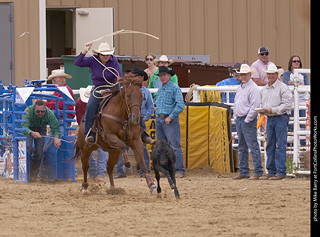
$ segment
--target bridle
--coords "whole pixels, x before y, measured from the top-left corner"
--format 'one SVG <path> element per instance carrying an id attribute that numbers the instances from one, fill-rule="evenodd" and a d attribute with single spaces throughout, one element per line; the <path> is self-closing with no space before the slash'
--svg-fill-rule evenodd
<path id="1" fill-rule="evenodd" d="M 141 111 L 141 105 L 139 104 L 133 104 L 129 106 L 128 104 L 127 97 L 125 96 L 123 96 L 122 91 L 122 89 L 120 89 L 120 94 L 123 102 L 125 106 L 128 117 L 129 122 L 131 122 L 132 117 L 131 108 L 135 106 L 138 106 L 139 107 L 139 111 Z M 124 90 L 126 92 L 132 85 L 132 83 L 130 83 L 128 87 Z"/>

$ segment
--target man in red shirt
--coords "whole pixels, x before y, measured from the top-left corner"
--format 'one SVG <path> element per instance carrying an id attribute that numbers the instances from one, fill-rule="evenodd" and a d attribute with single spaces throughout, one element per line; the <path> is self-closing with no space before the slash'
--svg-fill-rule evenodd
<path id="1" fill-rule="evenodd" d="M 56 85 L 59 86 L 66 86 L 69 92 L 73 99 L 74 99 L 74 95 L 71 89 L 66 83 L 66 78 L 72 78 L 72 76 L 63 72 L 65 71 L 62 69 L 57 69 L 52 71 L 50 76 L 47 79 L 47 83 L 51 83 Z M 56 108 L 55 109 L 56 101 L 54 100 L 49 100 L 46 102 L 46 106 L 50 109 L 54 111 Z M 63 110 L 63 103 L 65 103 L 61 100 L 58 102 L 59 106 L 59 110 Z M 58 92 L 55 91 L 53 95 L 53 96 L 62 97 L 62 95 Z M 74 110 L 74 106 L 72 105 L 68 105 L 68 110 Z M 68 114 L 69 119 L 70 118 L 74 118 L 74 114 Z M 63 116 L 62 114 L 61 117 Z"/>
<path id="2" fill-rule="evenodd" d="M 86 108 L 90 95 L 91 89 L 92 91 L 92 86 L 90 85 L 86 87 L 88 88 L 80 88 L 79 93 L 80 91 L 80 96 L 76 102 L 75 110 L 76 112 L 76 119 L 79 126 L 80 126 L 81 120 L 84 114 L 85 114 Z"/>

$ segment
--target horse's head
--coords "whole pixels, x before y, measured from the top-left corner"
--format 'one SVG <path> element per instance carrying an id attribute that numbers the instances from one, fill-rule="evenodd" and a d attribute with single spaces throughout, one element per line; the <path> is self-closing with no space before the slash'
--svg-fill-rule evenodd
<path id="1" fill-rule="evenodd" d="M 142 83 L 139 81 L 135 79 L 135 77 L 131 74 L 127 74 L 120 80 L 119 80 L 123 85 L 123 92 L 124 90 L 123 96 L 131 123 L 136 124 L 136 125 L 140 123 L 140 113 L 142 102 L 142 90 L 141 92 Z"/>

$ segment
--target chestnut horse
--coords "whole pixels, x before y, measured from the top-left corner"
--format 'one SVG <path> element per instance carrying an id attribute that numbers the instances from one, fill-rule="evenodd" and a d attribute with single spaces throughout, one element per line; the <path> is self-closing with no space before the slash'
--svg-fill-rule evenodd
<path id="1" fill-rule="evenodd" d="M 87 177 L 89 165 L 89 158 L 91 153 L 99 147 L 110 154 L 107 164 L 107 171 L 109 178 L 111 187 L 114 187 L 113 170 L 119 159 L 120 152 L 122 152 L 125 164 L 128 163 L 128 156 L 126 146 L 127 144 L 134 152 L 135 158 L 141 170 L 145 174 L 146 181 L 151 193 L 156 187 L 150 174 L 149 174 L 144 160 L 143 145 L 141 138 L 140 113 L 142 102 L 141 82 L 135 80 L 132 74 L 128 74 L 119 79 L 119 84 L 123 86 L 117 94 L 111 98 L 107 105 L 103 109 L 98 121 L 99 125 L 98 128 L 97 145 L 89 144 L 85 142 L 84 127 L 85 123 L 81 122 L 75 146 L 76 153 L 73 159 L 81 157 L 84 179 L 82 183 L 82 190 L 83 192 L 87 191 L 88 185 Z"/>

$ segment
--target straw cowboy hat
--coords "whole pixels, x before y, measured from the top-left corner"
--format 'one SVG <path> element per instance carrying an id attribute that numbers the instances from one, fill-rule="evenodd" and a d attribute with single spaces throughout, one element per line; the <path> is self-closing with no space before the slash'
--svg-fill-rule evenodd
<path id="1" fill-rule="evenodd" d="M 55 69 L 57 70 L 52 70 L 51 74 L 47 79 L 47 81 L 51 81 L 54 78 L 59 77 L 72 78 L 72 76 L 68 74 L 67 75 L 64 71 L 64 69 Z"/>
<path id="2" fill-rule="evenodd" d="M 278 73 L 278 76 L 280 76 L 284 73 L 284 69 L 280 68 L 278 69 L 275 64 L 271 63 L 270 64 L 268 67 L 267 71 L 263 71 L 265 70 L 262 71 L 266 74 L 269 73 Z"/>
<path id="3" fill-rule="evenodd" d="M 236 71 L 238 70 L 235 71 L 240 74 L 245 74 L 249 73 L 253 74 L 257 71 L 256 70 L 255 68 L 250 68 L 250 66 L 246 64 L 242 64 L 240 68 L 240 71 Z"/>
<path id="4" fill-rule="evenodd" d="M 166 55 L 162 55 L 159 59 L 155 59 L 154 62 L 155 65 L 158 66 L 159 66 L 159 62 L 168 62 L 168 66 L 170 66 L 173 62 L 173 61 L 171 58 L 170 61 Z"/>
<path id="5" fill-rule="evenodd" d="M 105 55 L 112 55 L 114 53 L 115 49 L 116 48 L 111 49 L 111 48 L 107 42 L 105 43 L 101 43 L 98 48 L 98 50 L 93 50 L 92 49 L 93 53 Z"/>
<path id="6" fill-rule="evenodd" d="M 92 85 L 88 85 L 86 88 L 81 87 L 79 90 L 80 96 L 81 101 L 85 103 L 88 103 L 88 101 L 90 97 L 90 93 L 92 89 L 93 86 Z"/>

